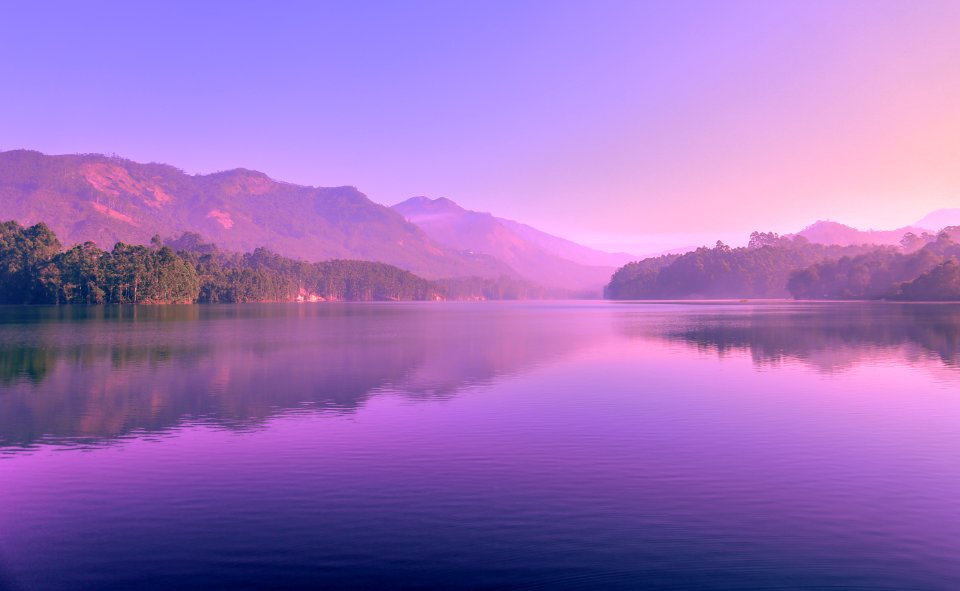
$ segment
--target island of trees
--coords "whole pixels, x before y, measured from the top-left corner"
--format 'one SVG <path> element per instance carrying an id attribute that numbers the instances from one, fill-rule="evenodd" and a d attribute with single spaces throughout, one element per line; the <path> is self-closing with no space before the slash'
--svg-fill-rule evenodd
<path id="1" fill-rule="evenodd" d="M 225 252 L 194 233 L 186 233 L 177 239 L 164 241 L 157 235 L 149 246 L 117 243 L 111 251 L 105 251 L 90 241 L 65 250 L 53 232 L 42 222 L 26 228 L 14 221 L 0 223 L 0 304 L 130 304 L 275 302 L 341 300 L 348 301 L 462 299 L 512 299 L 544 297 L 543 288 L 512 278 L 486 279 L 476 278 L 430 281 L 393 266 L 370 261 L 336 260 L 313 263 L 284 257 L 260 247 L 250 253 Z"/>
<path id="2" fill-rule="evenodd" d="M 847 300 L 862 299 L 884 299 L 922 301 L 960 301 L 960 243 L 960 227 L 949 227 L 935 235 L 905 235 L 899 247 L 870 245 L 844 246 L 816 244 L 798 236 L 783 237 L 773 233 L 753 232 L 747 247 L 730 248 L 719 241 L 714 248 L 703 247 L 682 255 L 667 255 L 627 264 L 616 272 L 604 291 L 608 299 L 691 299 L 780 298 Z"/>

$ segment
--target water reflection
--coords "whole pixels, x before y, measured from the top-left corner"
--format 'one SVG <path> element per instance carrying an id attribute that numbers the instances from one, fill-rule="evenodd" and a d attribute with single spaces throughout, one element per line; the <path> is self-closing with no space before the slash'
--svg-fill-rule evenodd
<path id="1" fill-rule="evenodd" d="M 388 390 L 414 397 L 447 397 L 465 387 L 524 370 L 594 341 L 585 334 L 597 332 L 593 322 L 557 322 L 563 311 L 533 307 L 468 306 L 366 305 L 212 306 L 117 308 L 9 308 L 0 310 L 0 445 L 22 447 L 40 442 L 93 443 L 139 432 L 162 432 L 190 419 L 237 428 L 249 428 L 282 411 L 345 412 L 356 408 L 375 392 Z"/>
<path id="2" fill-rule="evenodd" d="M 787 360 L 796 360 L 821 371 L 840 371 L 866 361 L 894 357 L 901 363 L 918 364 L 933 362 L 952 368 L 960 368 L 960 304 L 898 304 L 878 302 L 874 303 L 785 303 L 751 305 L 721 304 L 684 307 L 683 311 L 660 311 L 654 319 L 631 312 L 621 312 L 618 326 L 622 334 L 634 339 L 656 339 L 688 345 L 698 350 L 722 356 L 747 352 L 758 366 L 775 366 Z"/>
<path id="3" fill-rule="evenodd" d="M 447 398 L 468 387 L 521 373 L 585 348 L 643 356 L 648 348 L 674 343 L 719 356 L 748 354 L 759 367 L 772 367 L 792 359 L 822 372 L 836 372 L 879 357 L 905 364 L 943 367 L 960 378 L 960 305 L 840 304 L 782 304 L 750 305 L 594 304 L 590 305 L 524 304 L 463 305 L 395 304 L 192 306 L 60 308 L 0 308 L 0 447 L 12 451 L 40 443 L 95 444 L 144 433 L 160 433 L 192 421 L 238 429 L 254 428 L 275 414 L 295 412 L 350 412 L 384 390 L 416 398 Z"/>
<path id="4" fill-rule="evenodd" d="M 514 589 L 960 589 L 958 422 L 957 308 L 796 304 L 397 304 L 0 311 L 0 354 L 7 372 L 0 400 L 0 589 L 83 589 L 333 588 Z M 88 453 L 65 452 L 47 443 L 92 446 Z M 869 363 L 846 372 L 845 357 Z"/>

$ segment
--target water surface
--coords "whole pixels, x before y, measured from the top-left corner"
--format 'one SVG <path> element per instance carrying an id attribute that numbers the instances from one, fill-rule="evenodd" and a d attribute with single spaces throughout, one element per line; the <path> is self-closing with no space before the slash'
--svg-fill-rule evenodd
<path id="1" fill-rule="evenodd" d="M 83 308 L 0 308 L 0 588 L 17 590 L 273 588 L 454 589 L 958 589 L 960 581 L 960 305 L 758 303 L 622 303 L 349 304 Z"/>

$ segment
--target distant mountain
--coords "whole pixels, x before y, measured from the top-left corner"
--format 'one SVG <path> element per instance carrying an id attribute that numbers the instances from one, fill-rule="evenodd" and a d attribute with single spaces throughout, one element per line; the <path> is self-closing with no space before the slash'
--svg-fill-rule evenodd
<path id="1" fill-rule="evenodd" d="M 227 250 L 249 251 L 263 245 L 283 255 L 316 261 L 338 258 L 367 260 L 389 263 L 428 278 L 463 276 L 517 276 L 516 272 L 503 262 L 482 254 L 461 252 L 440 245 L 394 210 L 371 201 L 354 187 L 318 188 L 278 182 L 257 171 L 238 169 L 206 175 L 191 175 L 166 164 L 145 164 L 99 155 L 45 155 L 35 151 L 17 150 L 0 153 L 0 220 L 14 219 L 24 225 L 45 222 L 67 246 L 89 240 L 108 250 L 117 242 L 147 244 L 153 235 L 172 238 L 186 231 L 196 232 Z"/>
<path id="2" fill-rule="evenodd" d="M 634 260 L 638 257 L 622 253 L 614 254 L 594 250 L 561 238 L 553 236 L 521 223 L 496 217 L 490 214 L 467 210 L 447 198 L 414 197 L 392 207 L 409 221 L 417 225 L 432 239 L 448 248 L 489 255 L 504 262 L 523 276 L 549 287 L 581 292 L 585 295 L 598 295 L 617 265 Z"/>
<path id="3" fill-rule="evenodd" d="M 866 244 L 889 245 L 897 245 L 906 233 L 910 232 L 919 235 L 928 230 L 923 227 L 909 226 L 892 230 L 860 230 L 840 223 L 829 221 L 817 221 L 796 234 L 816 243 L 830 245 L 838 245 L 842 246 Z"/>
<path id="4" fill-rule="evenodd" d="M 930 213 L 920 220 L 916 222 L 916 226 L 929 229 L 934 231 L 938 231 L 946 227 L 953 226 L 960 226 L 960 208 L 951 208 L 949 209 L 941 209 Z"/>
<path id="5" fill-rule="evenodd" d="M 564 259 L 588 266 L 619 266 L 639 259 L 637 255 L 622 252 L 612 253 L 593 249 L 571 241 L 544 232 L 525 224 L 508 219 L 496 217 L 497 221 L 522 239 Z"/>

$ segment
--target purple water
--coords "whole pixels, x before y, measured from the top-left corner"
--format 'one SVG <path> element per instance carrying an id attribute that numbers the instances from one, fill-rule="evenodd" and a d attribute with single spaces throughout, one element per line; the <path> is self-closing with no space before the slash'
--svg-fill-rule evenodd
<path id="1" fill-rule="evenodd" d="M 960 568 L 960 306 L 877 304 L 655 304 L 599 303 L 352 304 L 0 309 L 0 588 L 14 590 L 127 589 L 959 589 Z"/>

